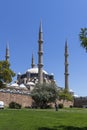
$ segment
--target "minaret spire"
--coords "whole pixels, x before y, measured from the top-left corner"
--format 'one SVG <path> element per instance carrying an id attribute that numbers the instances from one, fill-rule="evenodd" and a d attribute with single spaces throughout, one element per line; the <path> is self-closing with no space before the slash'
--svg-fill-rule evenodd
<path id="1" fill-rule="evenodd" d="M 42 40 L 43 42 L 43 36 L 42 25 L 42 21 L 40 21 L 39 34 L 39 40 Z"/>
<path id="2" fill-rule="evenodd" d="M 31 67 L 34 68 L 35 67 L 34 58 L 34 54 L 32 52 L 32 60 Z"/>
<path id="3" fill-rule="evenodd" d="M 68 55 L 69 57 L 68 50 L 68 46 L 67 41 L 66 39 L 65 46 L 65 88 L 68 92 L 69 90 L 68 77 L 69 76 L 68 69 L 68 64 L 69 66 L 68 61 Z"/>
<path id="4" fill-rule="evenodd" d="M 42 22 L 40 21 L 39 33 L 39 37 L 38 44 L 39 44 L 38 47 L 38 80 L 41 85 L 43 82 L 43 35 L 42 26 Z"/>
<path id="5" fill-rule="evenodd" d="M 9 56 L 10 58 L 9 51 L 9 44 L 7 42 L 6 47 L 6 57 L 5 55 L 6 61 L 10 62 L 9 61 Z"/>

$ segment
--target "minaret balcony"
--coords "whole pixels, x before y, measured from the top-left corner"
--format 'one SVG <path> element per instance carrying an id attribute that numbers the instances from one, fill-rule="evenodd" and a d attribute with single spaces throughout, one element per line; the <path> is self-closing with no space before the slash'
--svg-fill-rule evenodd
<path id="1" fill-rule="evenodd" d="M 43 51 L 39 51 L 38 54 L 41 55 L 43 54 Z"/>
<path id="2" fill-rule="evenodd" d="M 43 64 L 41 63 L 38 64 L 39 67 L 43 67 Z"/>
<path id="3" fill-rule="evenodd" d="M 41 40 L 40 38 L 38 41 L 39 44 L 42 44 L 43 42 L 42 38 Z"/>
<path id="4" fill-rule="evenodd" d="M 64 73 L 64 74 L 68 76 L 70 74 L 68 72 Z"/>

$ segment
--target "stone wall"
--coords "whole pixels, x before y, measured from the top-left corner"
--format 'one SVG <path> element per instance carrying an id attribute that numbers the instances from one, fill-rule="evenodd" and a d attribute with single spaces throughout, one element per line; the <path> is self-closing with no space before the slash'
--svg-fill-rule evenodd
<path id="1" fill-rule="evenodd" d="M 4 102 L 6 107 L 8 107 L 10 102 L 12 102 L 13 101 L 22 105 L 22 107 L 26 107 L 27 105 L 27 107 L 32 105 L 32 99 L 30 95 L 17 94 L 13 93 L 8 93 L 0 92 L 0 101 L 3 101 Z"/>
<path id="2" fill-rule="evenodd" d="M 5 92 L 0 92 L 0 101 L 3 101 L 4 102 L 6 107 L 8 107 L 10 102 L 12 102 L 13 101 L 22 105 L 22 107 L 28 107 L 32 106 L 32 103 L 33 101 L 30 95 L 26 94 L 10 93 L 9 91 L 9 93 Z M 65 106 L 63 107 L 68 107 L 73 106 L 73 102 L 64 100 L 59 101 L 59 99 L 57 102 L 58 104 L 61 103 Z M 54 107 L 54 105 L 52 102 L 52 107 Z"/>
<path id="3" fill-rule="evenodd" d="M 73 106 L 73 101 L 69 101 L 65 100 L 66 101 L 62 100 L 58 102 L 61 103 L 65 106 L 63 107 L 68 107 Z"/>
<path id="4" fill-rule="evenodd" d="M 68 107 L 72 106 L 73 108 L 73 101 L 62 100 L 58 100 L 57 103 L 59 104 L 63 104 L 64 107 Z"/>

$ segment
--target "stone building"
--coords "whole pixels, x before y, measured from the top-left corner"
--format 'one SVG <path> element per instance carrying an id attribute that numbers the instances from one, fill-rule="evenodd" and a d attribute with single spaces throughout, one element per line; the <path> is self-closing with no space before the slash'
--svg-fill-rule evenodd
<path id="1" fill-rule="evenodd" d="M 75 97 L 74 100 L 74 107 L 85 108 L 87 108 L 87 97 Z"/>

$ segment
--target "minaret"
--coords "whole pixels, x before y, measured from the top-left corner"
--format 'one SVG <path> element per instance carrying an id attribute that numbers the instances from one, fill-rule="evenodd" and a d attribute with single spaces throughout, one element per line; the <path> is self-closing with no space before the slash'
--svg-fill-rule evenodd
<path id="1" fill-rule="evenodd" d="M 39 34 L 38 47 L 38 81 L 41 85 L 43 82 L 43 35 L 42 26 L 42 22 L 40 22 Z"/>
<path id="2" fill-rule="evenodd" d="M 9 56 L 10 58 L 9 51 L 9 46 L 7 42 L 6 49 L 6 57 L 5 55 L 6 61 L 10 62 L 9 61 Z"/>
<path id="3" fill-rule="evenodd" d="M 69 57 L 68 51 L 68 47 L 67 42 L 66 40 L 65 47 L 65 90 L 69 91 L 68 76 L 69 76 L 68 69 L 68 64 L 69 66 L 68 61 L 68 55 Z"/>
<path id="4" fill-rule="evenodd" d="M 32 52 L 32 60 L 31 67 L 34 68 L 35 67 L 34 60 L 34 56 Z"/>

